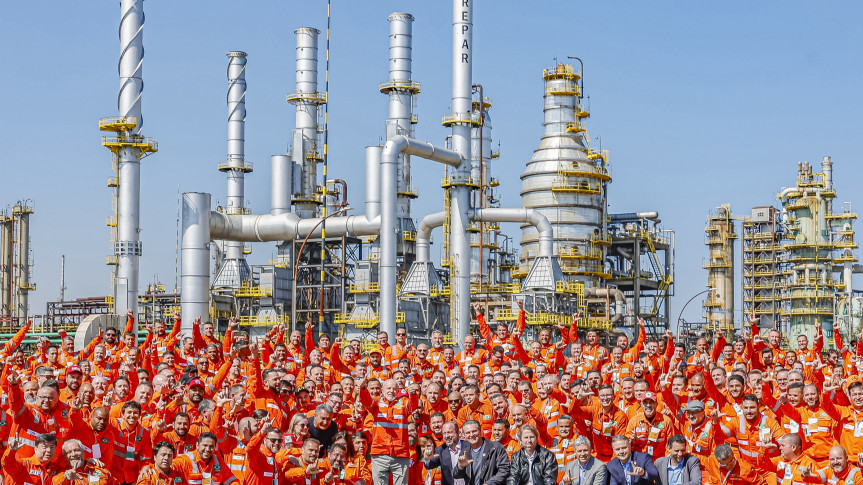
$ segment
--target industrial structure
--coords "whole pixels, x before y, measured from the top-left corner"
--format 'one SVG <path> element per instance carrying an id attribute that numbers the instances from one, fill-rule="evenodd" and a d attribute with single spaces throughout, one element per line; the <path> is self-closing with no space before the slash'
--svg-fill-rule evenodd
<path id="1" fill-rule="evenodd" d="M 389 111 L 381 127 L 384 142 L 365 147 L 365 200 L 362 209 L 348 206 L 348 182 L 328 174 L 327 131 L 328 82 L 319 85 L 319 30 L 310 26 L 296 29 L 296 77 L 285 99 L 296 111 L 287 151 L 270 157 L 271 198 L 269 211 L 247 206 L 244 180 L 253 173 L 253 164 L 245 158 L 246 72 L 249 56 L 240 50 L 227 52 L 227 157 L 216 166 L 227 178 L 225 194 L 187 193 L 182 195 L 181 286 L 170 290 L 157 280 L 145 285 L 139 275 L 142 159 L 158 151 L 158 143 L 142 134 L 144 0 L 121 0 L 120 33 L 118 115 L 99 120 L 102 144 L 112 152 L 113 215 L 106 220 L 111 232 L 111 252 L 106 261 L 112 270 L 110 295 L 66 300 L 62 275 L 60 300 L 47 303 L 47 329 L 72 328 L 90 315 L 123 314 L 130 308 L 141 320 L 167 319 L 182 313 L 186 332 L 198 314 L 222 326 L 232 314 L 251 332 L 260 333 L 275 325 L 302 326 L 306 321 L 318 322 L 318 331 L 363 338 L 383 329 L 392 337 L 397 326 L 407 328 L 413 338 L 424 339 L 437 329 L 449 344 L 459 344 L 472 329 L 471 303 L 481 302 L 491 323 L 515 323 L 518 302 L 525 304 L 530 331 L 570 321 L 573 314 L 582 312 L 581 328 L 603 329 L 608 337 L 632 330 L 639 318 L 647 319 L 649 332 L 659 334 L 669 325 L 668 303 L 674 287 L 674 232 L 663 228 L 657 212 L 608 213 L 611 177 L 608 151 L 592 148 L 586 124 L 590 114 L 584 102 L 583 64 L 555 63 L 541 71 L 545 131 L 521 176 L 521 207 L 501 207 L 499 190 L 515 187 L 515 180 L 501 179 L 494 166 L 500 156 L 491 123 L 492 100 L 473 74 L 473 2 L 453 1 L 451 105 L 441 121 L 451 134 L 435 143 L 416 140 L 416 100 L 422 89 L 413 76 L 413 15 L 400 12 L 389 15 L 389 71 L 376 89 L 386 96 Z M 0 214 L 0 322 L 11 329 L 27 320 L 30 283 L 29 204 L 19 204 Z M 411 165 L 429 160 L 442 164 L 440 213 L 413 215 L 412 206 L 422 187 L 411 177 Z M 253 243 L 275 243 L 276 257 L 261 265 L 248 264 Z M 436 227 L 443 230 L 441 261 L 431 261 L 431 233 Z M 520 224 L 519 239 L 501 230 L 504 223 Z M 338 162 L 328 169 L 338 177 Z"/>
<path id="2" fill-rule="evenodd" d="M 734 317 L 733 313 L 735 297 L 734 260 L 734 245 L 737 238 L 733 217 L 731 213 L 730 204 L 725 204 L 717 208 L 716 212 L 709 215 L 705 229 L 706 237 L 706 243 L 709 249 L 708 259 L 702 266 L 708 270 L 708 285 L 709 291 L 703 303 L 705 319 L 712 327 L 726 331 L 734 329 Z"/>
<path id="3" fill-rule="evenodd" d="M 229 70 L 229 147 L 229 178 L 228 207 L 212 211 L 210 194 L 188 193 L 183 196 L 181 309 L 184 315 L 207 314 L 216 321 L 238 311 L 244 324 L 257 325 L 321 323 L 319 330 L 359 337 L 382 329 L 392 336 L 398 324 L 420 339 L 439 329 L 449 343 L 457 343 L 471 330 L 471 302 L 482 301 L 492 322 L 514 322 L 516 300 L 524 300 L 530 325 L 568 323 L 575 312 L 585 313 L 581 326 L 618 331 L 634 325 L 637 318 L 647 318 L 654 333 L 668 326 L 668 299 L 673 291 L 673 232 L 661 229 L 657 212 L 607 213 L 610 173 L 607 151 L 591 149 L 585 121 L 590 115 L 583 103 L 582 68 L 560 62 L 543 71 L 545 134 L 522 176 L 522 208 L 501 208 L 496 188 L 507 182 L 492 176 L 492 163 L 501 153 L 492 149 L 491 100 L 472 79 L 473 9 L 469 3 L 454 1 L 452 110 L 441 122 L 451 130 L 446 148 L 415 140 L 415 98 L 421 87 L 412 75 L 412 15 L 398 12 L 389 16 L 389 77 L 378 88 L 388 99 L 388 116 L 384 125 L 385 144 L 366 147 L 365 214 L 347 216 L 347 182 L 319 176 L 319 165 L 326 162 L 326 120 L 320 121 L 329 96 L 318 87 L 318 29 L 297 28 L 296 87 L 286 98 L 297 110 L 288 153 L 271 157 L 271 212 L 256 215 L 242 206 L 240 176 L 252 168 L 242 160 L 241 90 L 242 69 Z M 421 158 L 444 164 L 442 211 L 422 217 L 416 226 L 410 202 L 420 194 L 411 177 L 411 165 Z M 236 270 L 230 260 L 239 261 L 243 242 L 276 242 L 279 256 L 265 265 Z M 443 228 L 443 257 L 439 268 L 430 259 L 431 231 L 438 226 Z M 507 221 L 522 224 L 521 252 L 499 226 Z M 234 248 L 235 257 L 217 256 L 218 272 L 210 272 L 212 241 L 219 248 Z M 231 62 L 245 66 L 245 55 L 231 54 Z"/>
<path id="4" fill-rule="evenodd" d="M 29 317 L 29 292 L 36 289 L 36 285 L 31 282 L 32 262 L 30 251 L 30 217 L 34 211 L 32 205 L 27 201 L 19 201 L 8 210 L 0 211 L 0 329 L 13 329 L 25 324 Z"/>
<path id="5" fill-rule="evenodd" d="M 832 339 L 834 321 L 838 322 L 844 338 L 849 342 L 860 332 L 863 307 L 860 292 L 853 291 L 853 274 L 863 272 L 854 253 L 856 247 L 853 224 L 858 216 L 847 207 L 834 212 L 833 201 L 837 195 L 833 185 L 833 163 L 831 157 L 823 157 L 819 173 L 807 162 L 799 162 L 795 186 L 785 187 L 778 194 L 779 206 L 756 206 L 746 218 L 735 218 L 727 204 L 708 217 L 707 238 L 710 259 L 704 266 L 708 271 L 708 297 L 704 300 L 705 318 L 708 325 L 717 322 L 724 331 L 734 329 L 734 270 L 736 266 L 733 247 L 735 219 L 741 219 L 743 237 L 741 262 L 742 288 L 742 320 L 753 314 L 760 319 L 760 327 L 779 330 L 791 338 L 805 334 L 812 340 L 820 324 L 826 339 Z"/>
<path id="6" fill-rule="evenodd" d="M 140 239 L 140 181 L 141 159 L 158 150 L 158 145 L 153 139 L 142 135 L 143 120 L 141 107 L 143 90 L 143 31 L 144 21 L 143 0 L 122 0 L 119 33 L 121 52 L 118 66 L 120 85 L 117 104 L 118 116 L 104 118 L 99 121 L 99 130 L 114 134 L 102 137 L 102 144 L 112 152 L 114 175 L 108 181 L 108 185 L 114 189 L 114 215 L 106 222 L 112 230 L 112 254 L 107 257 L 107 264 L 113 268 L 112 283 L 114 312 L 120 314 L 125 314 L 127 308 L 137 312 L 139 280 L 139 260 L 142 253 L 142 245 Z"/>

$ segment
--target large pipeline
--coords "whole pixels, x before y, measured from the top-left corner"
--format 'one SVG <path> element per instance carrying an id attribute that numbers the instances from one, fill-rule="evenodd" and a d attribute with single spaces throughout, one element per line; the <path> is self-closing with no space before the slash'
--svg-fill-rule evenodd
<path id="1" fill-rule="evenodd" d="M 380 302 L 379 306 L 380 330 L 388 333 L 391 343 L 394 343 L 397 306 L 396 283 L 396 268 L 398 225 L 395 208 L 397 204 L 397 165 L 400 154 L 412 155 L 441 163 L 459 169 L 469 164 L 464 163 L 466 159 L 460 153 L 398 135 L 386 142 L 381 157 L 381 198 L 381 229 L 379 239 L 381 252 L 379 268 L 380 282 Z M 469 262 L 469 251 L 463 253 Z M 469 303 L 469 284 L 466 294 Z"/>

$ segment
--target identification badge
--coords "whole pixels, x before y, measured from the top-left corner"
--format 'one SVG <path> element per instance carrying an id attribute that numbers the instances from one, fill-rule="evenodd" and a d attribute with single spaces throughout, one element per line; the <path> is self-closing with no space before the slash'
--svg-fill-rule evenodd
<path id="1" fill-rule="evenodd" d="M 762 445 L 766 445 L 772 441 L 772 431 L 768 428 L 760 428 L 759 431 L 759 441 Z"/>
<path id="2" fill-rule="evenodd" d="M 611 436 L 611 434 L 613 430 L 611 423 L 612 422 L 606 421 L 605 420 L 602 424 L 602 434 L 605 436 Z"/>
<path id="3" fill-rule="evenodd" d="M 88 483 L 99 483 L 100 479 L 100 477 L 96 475 L 88 475 Z"/>
<path id="4" fill-rule="evenodd" d="M 135 457 L 135 447 L 131 446 L 127 446 L 126 449 L 125 456 L 124 454 L 125 460 L 131 461 L 134 461 Z"/>
<path id="5" fill-rule="evenodd" d="M 863 437 L 863 421 L 855 423 L 854 430 L 854 437 Z"/>
<path id="6" fill-rule="evenodd" d="M 788 426 L 790 434 L 791 433 L 798 433 L 800 429 L 800 424 L 793 420 L 790 420 Z"/>
<path id="7" fill-rule="evenodd" d="M 650 430 L 648 437 L 648 440 L 653 441 L 657 440 L 660 432 L 660 429 L 656 427 L 651 427 Z M 647 454 L 651 454 L 653 453 L 649 453 Z"/>

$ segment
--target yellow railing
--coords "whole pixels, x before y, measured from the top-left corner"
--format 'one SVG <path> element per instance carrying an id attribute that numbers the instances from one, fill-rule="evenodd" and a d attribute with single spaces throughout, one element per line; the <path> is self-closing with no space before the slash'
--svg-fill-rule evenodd
<path id="1" fill-rule="evenodd" d="M 579 121 L 573 121 L 575 122 L 570 122 L 566 124 L 566 133 L 581 133 L 586 131 L 585 125 Z"/>
<path id="2" fill-rule="evenodd" d="M 407 91 L 415 94 L 420 92 L 421 86 L 419 82 L 413 81 L 390 80 L 380 83 L 379 88 L 380 91 L 385 93 L 391 90 L 398 89 Z"/>
<path id="3" fill-rule="evenodd" d="M 482 118 L 476 111 L 471 113 L 452 113 L 442 116 L 442 126 L 450 126 L 459 123 L 471 124 L 477 126 L 482 126 Z"/>
<path id="4" fill-rule="evenodd" d="M 350 284 L 349 289 L 350 293 L 376 293 L 380 291 L 380 286 L 379 282 L 368 282 L 360 285 L 356 284 Z"/>
<path id="5" fill-rule="evenodd" d="M 448 187 L 460 185 L 465 185 L 473 187 L 479 187 L 480 182 L 476 179 L 469 177 L 465 180 L 466 179 L 457 179 L 453 177 L 444 177 L 441 182 L 441 186 L 445 188 Z"/>
<path id="6" fill-rule="evenodd" d="M 237 160 L 233 161 L 227 160 L 229 161 L 222 161 L 218 163 L 218 170 L 221 171 L 232 170 L 230 169 L 239 170 L 245 172 L 249 172 L 253 171 L 253 163 L 243 160 Z"/>
<path id="7" fill-rule="evenodd" d="M 278 325 L 286 325 L 289 323 L 290 319 L 288 315 L 275 315 L 271 316 L 266 316 L 262 317 L 258 316 L 239 316 L 238 321 L 240 325 L 247 325 L 252 326 L 267 325 L 271 326 Z"/>
<path id="8" fill-rule="evenodd" d="M 117 116 L 113 117 L 106 117 L 99 120 L 99 129 L 102 131 L 127 131 L 133 129 L 137 124 L 137 117 L 130 117 Z"/>
<path id="9" fill-rule="evenodd" d="M 303 100 L 318 104 L 325 103 L 327 102 L 326 95 L 325 93 L 314 91 L 296 91 L 298 92 L 289 93 L 286 97 L 286 101 L 290 103 L 298 101 Z"/>
<path id="10" fill-rule="evenodd" d="M 417 238 L 417 232 L 415 231 L 403 231 L 403 240 L 405 241 L 416 242 Z"/>
<path id="11" fill-rule="evenodd" d="M 572 182 L 560 179 L 552 183 L 552 192 L 568 192 L 590 194 L 601 194 L 601 184 L 583 181 Z"/>
<path id="12" fill-rule="evenodd" d="M 380 324 L 380 320 L 379 313 L 367 314 L 356 317 L 349 313 L 337 313 L 334 317 L 334 323 L 339 324 L 354 324 L 355 327 L 360 328 L 372 328 Z M 397 312 L 395 321 L 398 323 L 406 323 L 406 314 L 403 312 Z"/>
<path id="13" fill-rule="evenodd" d="M 543 80 L 561 79 L 565 79 L 573 81 L 580 79 L 581 75 L 581 71 L 575 71 L 572 64 L 559 64 L 553 67 L 544 69 L 543 72 Z"/>
<path id="14" fill-rule="evenodd" d="M 232 296 L 242 298 L 251 298 L 268 297 L 272 296 L 272 288 L 256 286 L 251 286 L 249 282 L 242 282 L 240 288 L 234 291 Z"/>

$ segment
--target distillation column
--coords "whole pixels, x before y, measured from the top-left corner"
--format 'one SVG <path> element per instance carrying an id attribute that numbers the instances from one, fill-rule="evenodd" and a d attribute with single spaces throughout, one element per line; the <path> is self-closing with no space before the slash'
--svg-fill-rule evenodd
<path id="1" fill-rule="evenodd" d="M 227 161 L 219 163 L 219 170 L 227 173 L 227 200 L 224 209 L 226 214 L 245 214 L 244 197 L 244 175 L 252 171 L 252 165 L 246 162 L 244 155 L 244 136 L 246 113 L 245 105 L 246 87 L 245 72 L 247 61 L 247 53 L 239 51 L 232 51 L 227 54 L 229 61 L 227 72 L 228 83 L 227 104 L 228 112 Z M 222 241 L 221 245 L 224 249 L 224 257 L 213 286 L 217 288 L 240 288 L 241 282 L 251 279 L 251 272 L 243 251 L 244 243 L 237 241 Z"/>
<path id="2" fill-rule="evenodd" d="M 142 251 L 140 236 L 140 158 L 157 151 L 157 145 L 152 139 L 143 137 L 140 132 L 143 125 L 141 103 L 143 88 L 142 70 L 143 58 L 143 27 L 144 23 L 143 0 L 122 0 L 119 34 L 121 50 L 119 65 L 120 88 L 118 98 L 118 117 L 101 119 L 99 124 L 102 131 L 117 132 L 117 137 L 103 137 L 102 144 L 113 152 L 117 166 L 117 201 L 116 240 L 113 247 L 116 266 L 113 283 L 114 295 L 114 313 L 125 314 L 127 308 L 137 313 L 137 303 L 139 276 L 139 261 Z"/>
<path id="3" fill-rule="evenodd" d="M 472 62 L 473 0 L 453 0 L 452 89 L 451 114 L 444 116 L 443 125 L 452 127 L 451 148 L 460 155 L 465 162 L 450 172 L 451 176 L 447 182 L 451 192 L 449 215 L 450 245 L 449 250 L 451 298 L 450 301 L 450 317 L 451 333 L 460 343 L 470 331 L 470 271 L 471 267 L 470 244 L 467 233 L 469 218 L 472 187 L 476 182 L 471 179 L 471 147 L 472 103 Z"/>
<path id="4" fill-rule="evenodd" d="M 10 214 L 0 213 L 0 318 L 8 318 L 12 316 L 13 294 L 13 263 L 14 217 Z"/>
<path id="5" fill-rule="evenodd" d="M 841 285 L 834 277 L 834 250 L 838 247 L 831 234 L 834 225 L 840 226 L 856 217 L 849 213 L 844 216 L 830 213 L 830 202 L 836 195 L 832 187 L 832 163 L 827 165 L 828 173 L 813 173 L 812 166 L 807 162 L 799 163 L 796 187 L 784 188 L 779 195 L 782 206 L 782 221 L 791 240 L 783 247 L 789 252 L 787 260 L 792 266 L 786 295 L 790 308 L 790 318 L 787 336 L 793 340 L 799 335 L 807 335 L 811 342 L 816 332 L 816 323 L 822 326 L 826 338 L 831 338 L 834 309 L 834 297 Z M 849 250 L 853 245 L 853 239 L 847 239 L 850 243 Z M 849 236 L 854 236 L 849 224 Z"/>
<path id="6" fill-rule="evenodd" d="M 318 123 L 320 106 L 326 103 L 326 94 L 318 92 L 318 37 L 321 31 L 310 27 L 303 27 L 294 31 L 297 37 L 296 58 L 296 91 L 287 95 L 287 102 L 296 106 L 295 125 L 291 140 L 291 157 L 293 164 L 293 188 L 295 212 L 302 218 L 315 218 L 322 199 L 318 197 L 317 166 L 323 159 L 318 147 Z"/>
<path id="7" fill-rule="evenodd" d="M 387 17 L 390 24 L 389 47 L 389 79 L 380 84 L 380 91 L 389 97 L 388 118 L 386 122 L 386 140 L 392 139 L 395 135 L 402 135 L 413 139 L 413 125 L 416 121 L 413 114 L 414 96 L 420 92 L 420 84 L 412 80 L 412 26 L 414 18 L 411 14 L 396 12 Z M 411 184 L 410 155 L 400 154 L 397 169 L 397 192 L 398 196 L 397 215 L 400 234 L 397 253 L 404 258 L 406 267 L 415 259 L 415 236 L 416 230 L 411 214 L 411 200 L 419 195 Z"/>
<path id="8" fill-rule="evenodd" d="M 471 205 L 475 208 L 498 207 L 497 201 L 492 188 L 498 185 L 496 179 L 491 178 L 490 162 L 493 157 L 491 146 L 491 134 L 492 126 L 488 110 L 491 106 L 491 101 L 485 96 L 482 100 L 472 102 L 474 124 L 471 130 L 471 177 L 479 182 L 479 190 L 474 190 L 472 194 L 473 200 Z M 471 233 L 471 283 L 487 284 L 496 282 L 493 277 L 494 265 L 488 266 L 491 256 L 490 250 L 497 248 L 497 236 L 499 232 L 499 223 L 493 223 L 477 222 L 478 230 Z"/>
<path id="9" fill-rule="evenodd" d="M 718 328 L 724 331 L 730 331 L 734 329 L 734 298 L 735 292 L 734 269 L 734 241 L 737 237 L 729 204 L 725 204 L 717 208 L 716 212 L 709 215 L 705 229 L 706 237 L 706 244 L 709 250 L 709 260 L 702 265 L 708 272 L 708 285 L 710 289 L 703 303 L 704 317 L 712 329 Z"/>
<path id="10" fill-rule="evenodd" d="M 567 280 L 583 282 L 586 288 L 600 287 L 609 276 L 603 266 L 606 248 L 609 243 L 606 221 L 607 184 L 611 181 L 606 165 L 605 155 L 589 149 L 583 119 L 587 117 L 587 112 L 581 105 L 581 73 L 568 64 L 558 64 L 543 71 L 544 90 L 544 133 L 540 143 L 522 174 L 522 205 L 526 208 L 534 208 L 548 218 L 554 228 L 555 256 L 561 258 L 561 268 Z M 520 265 L 516 275 L 523 278 L 539 253 L 537 230 L 530 226 L 522 226 Z"/>
<path id="11" fill-rule="evenodd" d="M 28 319 L 29 305 L 29 292 L 36 287 L 30 283 L 30 224 L 29 220 L 30 216 L 33 212 L 32 208 L 26 205 L 20 204 L 13 207 L 13 212 L 17 226 L 17 241 L 16 261 L 17 271 L 15 311 L 15 318 L 18 325 L 24 325 Z"/>

